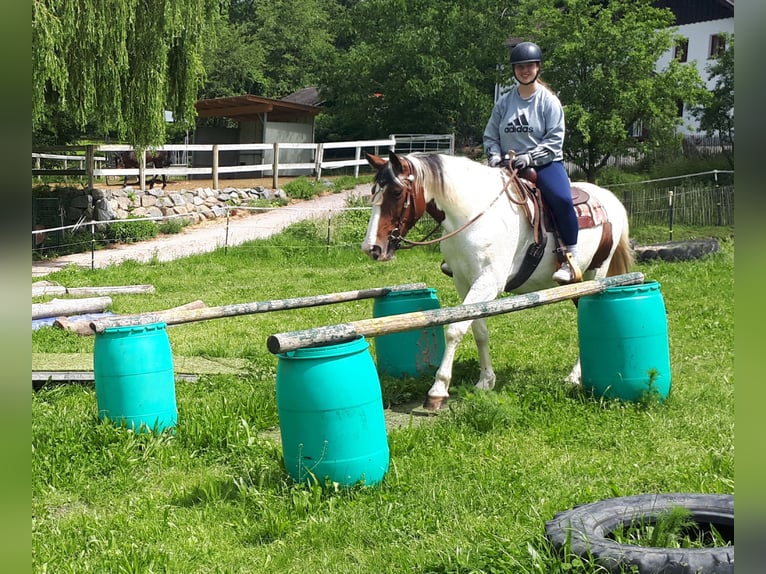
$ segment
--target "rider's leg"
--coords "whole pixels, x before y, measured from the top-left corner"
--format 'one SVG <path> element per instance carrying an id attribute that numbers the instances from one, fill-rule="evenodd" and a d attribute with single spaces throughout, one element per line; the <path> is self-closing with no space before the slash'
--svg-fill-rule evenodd
<path id="1" fill-rule="evenodd" d="M 582 274 L 576 262 L 577 250 L 578 227 L 577 218 L 572 201 L 569 178 L 562 162 L 558 161 L 536 168 L 537 174 L 537 185 L 541 191 L 544 199 L 552 213 L 560 236 L 565 246 L 565 262 L 552 274 L 555 281 L 562 283 L 576 282 L 582 280 Z"/>

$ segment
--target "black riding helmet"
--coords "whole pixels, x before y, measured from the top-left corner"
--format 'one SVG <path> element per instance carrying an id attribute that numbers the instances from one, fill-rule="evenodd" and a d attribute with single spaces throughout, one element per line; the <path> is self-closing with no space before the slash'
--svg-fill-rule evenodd
<path id="1" fill-rule="evenodd" d="M 511 64 L 514 70 L 514 76 L 518 82 L 527 85 L 536 81 L 539 74 L 539 68 L 538 72 L 530 82 L 523 83 L 516 75 L 515 70 L 515 65 L 535 62 L 541 65 L 542 57 L 542 53 L 539 47 L 535 44 L 531 42 L 521 42 L 514 47 L 511 52 Z"/>
<path id="2" fill-rule="evenodd" d="M 542 53 L 539 47 L 535 44 L 531 42 L 522 42 L 513 47 L 511 54 L 511 64 L 514 65 L 523 63 L 536 62 L 541 63 L 542 59 Z"/>

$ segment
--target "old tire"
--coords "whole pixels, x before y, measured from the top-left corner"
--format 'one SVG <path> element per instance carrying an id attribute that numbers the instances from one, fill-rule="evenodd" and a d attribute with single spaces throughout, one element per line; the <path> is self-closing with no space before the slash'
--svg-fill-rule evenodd
<path id="1" fill-rule="evenodd" d="M 638 246 L 634 248 L 635 261 L 644 262 L 658 259 L 668 261 L 685 261 L 699 259 L 709 254 L 720 251 L 720 244 L 717 238 L 705 238 L 693 240 L 679 241 L 643 246 Z"/>
<path id="2" fill-rule="evenodd" d="M 612 572 L 632 571 L 630 566 L 637 566 L 639 574 L 734 574 L 734 503 L 732 495 L 675 493 L 671 494 L 649 494 L 608 499 L 580 506 L 556 514 L 553 519 L 546 523 L 546 533 L 556 550 L 590 559 Z M 712 548 L 668 548 L 648 547 L 619 543 L 609 537 L 619 526 L 641 521 L 645 524 L 651 524 L 656 516 L 679 505 L 691 511 L 691 518 L 703 529 L 712 526 L 732 545 Z"/>

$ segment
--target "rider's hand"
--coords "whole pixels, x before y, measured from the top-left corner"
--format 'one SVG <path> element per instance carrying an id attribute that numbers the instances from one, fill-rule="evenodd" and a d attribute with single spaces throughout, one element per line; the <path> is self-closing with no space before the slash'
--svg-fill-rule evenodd
<path id="1" fill-rule="evenodd" d="M 517 170 L 521 170 L 530 166 L 532 162 L 531 155 L 527 153 L 515 156 L 511 162 L 512 167 Z"/>
<path id="2" fill-rule="evenodd" d="M 502 159 L 500 155 L 501 154 L 494 153 L 490 155 L 488 159 L 488 163 L 489 167 L 498 167 L 501 163 Z"/>

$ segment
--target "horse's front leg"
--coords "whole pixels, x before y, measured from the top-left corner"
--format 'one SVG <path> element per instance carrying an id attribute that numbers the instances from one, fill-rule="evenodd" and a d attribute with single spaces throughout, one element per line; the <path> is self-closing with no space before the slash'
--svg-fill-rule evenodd
<path id="1" fill-rule="evenodd" d="M 424 407 L 429 410 L 438 410 L 445 407 L 449 396 L 449 387 L 451 382 L 454 359 L 457 348 L 465 335 L 472 321 L 465 321 L 457 323 L 452 323 L 446 326 L 445 333 L 445 347 L 439 369 L 437 371 L 434 382 L 428 392 Z"/>
<path id="2" fill-rule="evenodd" d="M 476 384 L 478 388 L 488 390 L 494 388 L 496 376 L 492 368 L 489 350 L 489 337 L 485 319 L 478 319 L 473 321 L 464 321 L 448 324 L 445 330 L 445 348 L 442 360 L 424 405 L 426 409 L 435 410 L 443 408 L 446 404 L 449 393 L 449 388 L 451 381 L 455 354 L 458 346 L 467 332 L 469 327 L 473 325 L 473 331 L 479 355 L 480 367 L 480 378 Z M 491 275 L 487 274 L 474 282 L 464 299 L 462 303 L 467 304 L 495 299 L 497 293 Z M 463 291 L 459 280 L 456 276 L 456 286 L 459 292 Z"/>

